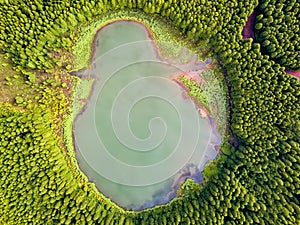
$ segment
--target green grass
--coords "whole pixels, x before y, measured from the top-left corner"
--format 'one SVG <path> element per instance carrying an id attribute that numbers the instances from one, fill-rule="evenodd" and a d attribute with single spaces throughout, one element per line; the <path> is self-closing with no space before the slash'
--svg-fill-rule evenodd
<path id="1" fill-rule="evenodd" d="M 91 57 L 92 45 L 93 40 L 97 31 L 102 27 L 112 22 L 120 20 L 132 20 L 144 23 L 150 30 L 152 34 L 154 39 L 157 43 L 162 42 L 171 43 L 173 47 L 178 45 L 178 48 L 168 49 L 167 52 L 160 48 L 160 53 L 165 57 L 174 57 L 183 46 L 187 46 L 189 49 L 198 54 L 199 58 L 203 59 L 208 57 L 210 53 L 207 48 L 198 46 L 204 46 L 199 43 L 197 43 L 193 40 L 184 35 L 184 34 L 172 25 L 166 19 L 162 18 L 157 15 L 149 15 L 141 11 L 133 11 L 123 10 L 121 11 L 115 12 L 103 15 L 96 17 L 93 21 L 85 24 L 77 30 L 72 33 L 76 40 L 73 45 L 71 49 L 72 55 L 73 53 L 72 71 L 78 70 L 88 66 Z"/>
<path id="2" fill-rule="evenodd" d="M 227 121 L 228 109 L 226 101 L 228 96 L 224 82 L 224 76 L 221 71 L 220 65 L 215 64 L 213 67 L 208 70 L 203 72 L 200 76 L 202 80 L 203 80 L 205 84 L 198 84 L 195 80 L 189 79 L 184 76 L 181 77 L 180 80 L 188 89 L 188 95 L 195 99 L 195 101 L 205 108 L 209 112 L 210 116 L 214 118 L 217 122 L 218 126 L 217 128 L 220 135 L 224 135 L 224 130 L 226 126 Z"/>
<path id="3" fill-rule="evenodd" d="M 81 179 L 85 180 L 86 182 L 88 181 L 86 177 L 83 173 L 79 173 L 80 170 L 78 166 L 74 149 L 73 136 L 73 123 L 76 117 L 76 116 L 80 111 L 84 105 L 84 102 L 80 99 L 87 98 L 90 91 L 91 84 L 92 80 L 82 79 L 82 80 L 76 77 L 75 76 L 72 83 L 74 87 L 71 96 L 73 100 L 70 112 L 64 115 L 63 118 L 63 132 L 64 144 L 71 161 L 73 169 Z"/>

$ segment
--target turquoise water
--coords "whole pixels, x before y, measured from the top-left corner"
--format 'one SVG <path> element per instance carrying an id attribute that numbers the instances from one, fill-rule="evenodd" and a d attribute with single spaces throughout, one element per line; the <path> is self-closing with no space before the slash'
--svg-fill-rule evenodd
<path id="1" fill-rule="evenodd" d="M 182 67 L 163 59 L 159 56 L 157 48 L 144 25 L 131 21 L 121 21 L 110 24 L 99 31 L 95 37 L 93 59 L 89 70 L 81 71 L 81 76 L 92 76 L 95 80 L 90 96 L 84 109 L 78 116 L 74 123 L 74 135 L 76 147 L 76 156 L 81 169 L 102 193 L 121 206 L 130 209 L 138 210 L 165 203 L 175 197 L 179 183 L 190 177 L 199 183 L 202 179 L 201 171 L 208 160 L 215 158 L 216 152 L 211 144 L 218 140 L 208 119 L 200 117 L 198 108 L 191 99 L 187 97 L 184 89 L 171 78 L 186 71 L 182 71 Z"/>

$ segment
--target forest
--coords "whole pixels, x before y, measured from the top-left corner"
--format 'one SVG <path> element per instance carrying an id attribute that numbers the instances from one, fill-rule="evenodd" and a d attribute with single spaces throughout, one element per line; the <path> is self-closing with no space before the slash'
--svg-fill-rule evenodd
<path id="1" fill-rule="evenodd" d="M 56 1 L 52 0 L 12 1 L 0 1 L 0 84 L 3 91 L 10 82 L 13 89 L 15 79 L 21 79 L 19 85 L 25 86 L 30 90 L 24 95 L 15 94 L 17 90 L 11 91 L 12 98 L 0 105 L 0 224 L 117 224 L 121 225 L 138 224 L 152 225 L 175 224 L 224 224 L 228 225 L 255 224 L 300 224 L 300 136 L 300 84 L 297 78 L 285 73 L 285 69 L 300 70 L 299 25 L 299 2 L 295 0 L 251 0 L 247 1 L 205 0 L 68 0 Z M 62 131 L 64 116 L 70 114 L 70 96 L 76 80 L 68 73 L 74 68 L 72 47 L 80 35 L 75 30 L 80 26 L 87 26 L 91 21 L 96 20 L 109 13 L 123 10 L 141 11 L 161 17 L 192 40 L 200 43 L 205 39 L 223 68 L 227 87 L 229 112 L 228 121 L 228 140 L 221 145 L 222 154 L 214 161 L 218 172 L 211 175 L 200 185 L 195 185 L 191 182 L 187 183 L 170 203 L 138 212 L 123 209 L 95 190 L 92 184 L 83 179 L 70 169 L 73 159 L 65 149 Z M 248 18 L 255 9 L 258 13 L 255 24 L 256 41 L 242 38 L 242 30 Z M 19 78 L 8 77 L 9 74 L 18 74 Z M 11 73 L 5 72 L 3 68 L 10 68 Z M 11 68 L 3 61 L 11 63 Z"/>
<path id="2" fill-rule="evenodd" d="M 300 47 L 300 34 L 299 13 L 300 3 L 295 0 L 293 1 L 276 1 L 274 4 L 270 1 L 265 1 L 259 6 L 257 10 L 259 14 L 256 18 L 256 22 L 255 29 L 259 43 L 261 43 L 263 52 L 264 53 L 270 56 L 271 59 L 278 63 L 282 66 L 288 69 L 295 70 L 300 70 L 300 63 L 299 65 L 300 58 L 300 53 L 299 55 Z"/>

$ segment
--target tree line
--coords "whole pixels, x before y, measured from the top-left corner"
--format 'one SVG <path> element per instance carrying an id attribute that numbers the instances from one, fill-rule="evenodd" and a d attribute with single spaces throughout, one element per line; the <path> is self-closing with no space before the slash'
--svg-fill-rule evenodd
<path id="1" fill-rule="evenodd" d="M 215 164 L 218 172 L 206 178 L 202 185 L 195 184 L 179 191 L 179 196 L 168 204 L 137 212 L 126 211 L 113 204 L 104 196 L 99 197 L 89 188 L 87 182 L 80 182 L 69 169 L 66 157 L 53 130 L 52 114 L 44 109 L 34 108 L 21 111 L 9 106 L 2 104 L 0 108 L 0 200 L 1 222 L 5 224 L 95 224 L 225 224 L 298 224 L 300 220 L 299 193 L 299 172 L 300 152 L 299 141 L 300 125 L 299 121 L 300 109 L 300 85 L 296 79 L 286 74 L 281 64 L 274 61 L 272 56 L 260 53 L 264 47 L 257 43 L 253 44 L 251 39 L 242 40 L 241 31 L 253 9 L 258 5 L 258 1 L 210 1 L 206 0 L 192 1 L 165 1 L 161 0 L 145 1 L 100 0 L 94 1 L 62 1 L 58 4 L 52 4 L 39 0 L 29 2 L 9 3 L 0 3 L 0 43 L 4 52 L 9 53 L 15 64 L 28 69 L 42 69 L 55 67 L 59 61 L 53 54 L 72 45 L 73 37 L 67 35 L 69 31 L 103 13 L 124 8 L 140 9 L 150 13 L 157 13 L 167 18 L 187 35 L 197 40 L 209 38 L 209 43 L 224 69 L 226 82 L 229 92 L 230 104 L 229 129 L 233 136 L 221 146 L 223 154 L 218 156 Z M 295 10 L 296 2 L 289 11 Z M 288 33 L 293 27 L 287 27 Z"/>
<path id="2" fill-rule="evenodd" d="M 0 156 L 0 193 L 5 195 L 5 198 L 1 199 L 0 209 L 1 213 L 0 221 L 4 224 L 85 224 L 121 224 L 132 224 L 130 216 L 125 217 L 125 213 L 119 208 L 114 207 L 108 200 L 99 201 L 99 198 L 92 192 L 90 192 L 86 185 L 75 178 L 66 161 L 64 154 L 54 133 L 50 121 L 51 113 L 44 109 L 35 108 L 26 112 L 20 112 L 11 106 L 1 104 L 0 125 Z"/>
<path id="3" fill-rule="evenodd" d="M 73 38 L 69 31 L 76 29 L 79 24 L 88 23 L 91 19 L 109 12 L 120 10 L 125 8 L 142 10 L 149 13 L 155 13 L 169 19 L 176 26 L 189 36 L 204 39 L 209 38 L 219 30 L 228 22 L 238 4 L 237 2 L 217 1 L 211 1 L 206 0 L 198 1 L 153 0 L 149 1 L 133 0 L 129 1 L 121 0 L 114 0 L 82 1 L 78 0 L 50 1 L 35 0 L 33 1 L 21 1 L 5 3 L 0 3 L 0 45 L 5 53 L 9 53 L 15 64 L 20 65 L 24 68 L 43 70 L 62 66 L 66 68 L 68 64 L 61 62 L 60 55 L 64 50 L 71 50 Z"/>
<path id="4" fill-rule="evenodd" d="M 262 46 L 263 53 L 267 54 L 272 59 L 280 64 L 290 70 L 300 70 L 300 31 L 299 14 L 300 2 L 296 0 L 277 0 L 275 1 L 265 0 L 258 6 L 258 12 L 259 14 L 256 18 L 255 30 L 257 39 Z"/>

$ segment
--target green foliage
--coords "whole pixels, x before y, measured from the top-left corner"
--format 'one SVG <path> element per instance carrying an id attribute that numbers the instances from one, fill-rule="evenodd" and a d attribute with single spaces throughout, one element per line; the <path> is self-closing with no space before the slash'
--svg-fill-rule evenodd
<path id="1" fill-rule="evenodd" d="M 201 7 L 198 0 L 188 1 L 168 1 L 152 0 L 147 2 L 143 1 L 75 1 L 68 0 L 62 1 L 58 4 L 52 4 L 47 1 L 36 0 L 28 2 L 24 1 L 18 1 L 6 3 L 1 3 L 0 12 L 0 31 L 0 46 L 3 46 L 3 51 L 9 54 L 14 63 L 28 69 L 38 69 L 40 70 L 53 69 L 61 59 L 61 55 L 72 48 L 74 39 L 69 32 L 78 29 L 78 24 L 82 24 L 92 20 L 92 18 L 103 15 L 108 11 L 112 12 L 121 9 L 138 9 L 153 14 L 158 14 L 170 20 L 173 25 L 179 28 L 190 37 L 204 40 L 212 36 L 226 24 L 231 16 L 234 12 L 236 5 L 228 2 L 208 1 L 201 1 Z"/>
<path id="2" fill-rule="evenodd" d="M 35 83 L 36 81 L 36 75 L 34 73 L 25 71 L 23 69 L 22 73 L 27 76 L 27 80 L 31 83 Z"/>
<path id="3" fill-rule="evenodd" d="M 199 106 L 199 107 L 203 107 L 209 112 L 209 116 L 213 118 L 217 123 L 217 129 L 222 136 L 226 126 L 227 114 L 226 101 L 227 97 L 226 95 L 226 91 L 222 84 L 224 83 L 224 75 L 220 76 L 219 66 L 214 65 L 213 67 L 197 75 L 200 79 L 199 83 L 196 81 L 185 76 L 181 76 L 180 80 L 188 90 L 187 92 L 189 96 L 191 96 Z"/>
<path id="4" fill-rule="evenodd" d="M 16 103 L 19 104 L 23 103 L 24 101 L 25 100 L 21 97 L 17 96 L 15 99 Z"/>
<path id="5" fill-rule="evenodd" d="M 299 64 L 297 44 L 297 24 L 294 19 L 298 12 L 299 5 L 295 0 L 283 5 L 274 1 L 260 1 L 261 15 L 258 16 L 256 27 L 259 40 L 272 59 L 276 59 L 280 65 L 260 53 L 259 45 L 251 45 L 251 40 L 242 40 L 240 34 L 247 17 L 258 3 L 257 1 L 210 1 L 206 0 L 180 1 L 141 0 L 133 1 L 61 1 L 57 4 L 53 4 L 49 1 L 34 0 L 36 1 L 1 1 L 0 6 L 0 46 L 6 57 L 10 56 L 20 72 L 22 68 L 44 70 L 60 65 L 65 68 L 69 63 L 61 62 L 60 57 L 72 47 L 74 39 L 68 32 L 105 13 L 124 8 L 138 9 L 149 13 L 158 14 L 169 19 L 170 23 L 181 29 L 183 33 L 196 40 L 210 39 L 209 45 L 219 57 L 221 63 L 224 67 L 225 79 L 229 92 L 229 143 L 221 146 L 223 153 L 212 167 L 214 173 L 201 185 L 187 185 L 188 192 L 167 204 L 139 212 L 126 212 L 113 204 L 105 197 L 96 195 L 87 181 L 80 181 L 70 169 L 68 155 L 63 151 L 60 139 L 54 129 L 53 118 L 57 118 L 66 112 L 68 101 L 62 90 L 61 83 L 51 80 L 33 87 L 37 90 L 36 102 L 27 110 L 18 110 L 8 105 L 0 104 L 0 224 L 186 224 L 299 224 L 300 219 L 299 196 L 300 181 L 299 174 L 300 149 L 299 147 L 300 85 L 297 80 L 284 73 L 283 65 L 292 69 Z M 200 96 L 199 86 L 190 83 L 194 97 Z M 15 100 L 21 103 L 21 98 L 29 104 L 28 98 L 19 96 Z M 278 41 L 286 39 L 285 43 Z"/>
<path id="6" fill-rule="evenodd" d="M 232 25 L 221 31 L 211 42 L 218 46 L 215 49 L 226 69 L 226 79 L 230 87 L 231 107 L 231 114 L 230 127 L 237 136 L 237 140 L 232 144 L 237 146 L 234 152 L 231 146 L 223 146 L 223 150 L 230 149 L 226 160 L 219 164 L 219 168 L 227 168 L 235 177 L 225 176 L 226 183 L 235 181 L 247 190 L 245 194 L 235 199 L 231 204 L 234 211 L 228 212 L 228 220 L 239 218 L 239 223 L 248 218 L 252 218 L 253 223 L 276 224 L 298 224 L 299 218 L 295 205 L 299 205 L 298 196 L 296 189 L 299 185 L 299 173 L 293 173 L 299 165 L 299 128 L 300 96 L 299 89 L 300 85 L 296 79 L 286 74 L 284 69 L 257 51 L 257 46 L 246 40 L 241 40 L 229 35 L 237 24 L 233 21 Z M 235 53 L 231 55 L 223 54 L 224 50 Z M 289 212 L 283 213 L 282 208 L 290 208 Z M 283 180 L 293 183 L 285 185 Z M 243 211 L 235 212 L 242 207 Z M 284 165 L 286 165 L 283 169 L 278 169 Z M 293 143 L 293 148 L 288 147 Z"/>
<path id="7" fill-rule="evenodd" d="M 178 192 L 178 196 L 181 197 L 185 196 L 189 196 L 191 193 L 200 188 L 200 185 L 192 179 L 188 178 L 181 186 L 179 190 L 176 192 Z"/>
<path id="8" fill-rule="evenodd" d="M 207 163 L 203 172 L 203 173 L 206 177 L 210 177 L 218 174 L 218 172 L 219 172 L 217 167 L 216 166 L 216 162 L 214 161 L 211 161 L 207 162 Z"/>
<path id="9" fill-rule="evenodd" d="M 116 212 L 120 215 L 123 215 L 119 210 L 112 207 L 107 207 L 107 203 L 98 200 L 95 195 L 89 192 L 87 188 L 81 186 L 68 167 L 65 157 L 59 146 L 57 137 L 53 133 L 52 126 L 49 121 L 50 116 L 50 112 L 44 109 L 40 109 L 36 108 L 31 111 L 21 113 L 10 106 L 1 104 L 0 125 L 0 156 L 0 196 L 5 195 L 0 200 L 1 221 L 7 224 L 90 224 L 91 219 L 97 211 L 92 209 L 98 207 L 101 211 L 106 210 L 109 215 L 114 215 L 109 212 Z M 113 223 L 118 222 L 118 218 L 113 216 L 109 219 Z M 100 223 L 101 219 L 101 213 L 95 221 L 91 224 Z"/>
<path id="10" fill-rule="evenodd" d="M 276 1 L 265 0 L 261 5 L 260 3 L 258 10 L 259 14 L 256 18 L 256 23 L 255 28 L 257 39 L 262 45 L 263 53 L 268 54 L 270 57 L 281 65 L 291 70 L 300 70 L 300 34 L 299 11 L 300 5 L 299 1 L 294 0 L 290 1 L 274 0 Z"/>
<path id="11" fill-rule="evenodd" d="M 185 76 L 181 76 L 180 79 L 180 80 L 184 85 L 184 86 L 188 88 L 188 95 L 194 98 L 199 104 L 204 106 L 207 110 L 211 111 L 210 104 L 209 106 L 209 101 L 208 97 L 204 91 L 204 86 L 203 84 L 199 84 L 195 81 L 192 79 L 190 79 Z"/>

